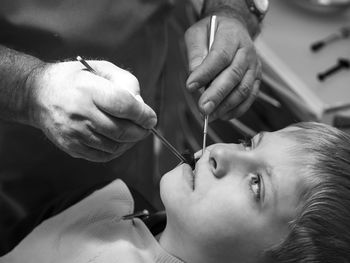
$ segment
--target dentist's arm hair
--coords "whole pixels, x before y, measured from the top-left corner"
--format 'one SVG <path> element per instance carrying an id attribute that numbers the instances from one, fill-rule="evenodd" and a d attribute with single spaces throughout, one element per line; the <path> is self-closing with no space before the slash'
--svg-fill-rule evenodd
<path id="1" fill-rule="evenodd" d="M 96 162 L 104 162 L 109 161 L 117 157 L 133 146 L 137 142 L 149 135 L 149 129 L 156 125 L 157 119 L 155 112 L 145 103 L 137 99 L 140 94 L 140 88 L 137 78 L 129 72 L 118 67 L 111 62 L 100 60 L 93 60 L 89 61 L 98 74 L 94 74 L 85 70 L 84 66 L 78 61 L 71 61 L 51 63 L 45 63 L 34 57 L 0 46 L 0 119 L 30 125 L 39 129 L 58 147 L 73 157 Z"/>
<path id="2" fill-rule="evenodd" d="M 41 71 L 41 68 L 45 66 L 44 62 L 32 56 L 24 54 L 0 45 L 0 119 L 26 124 L 33 125 L 32 121 L 33 117 L 33 102 L 35 90 L 32 87 L 31 83 L 34 75 Z"/>
<path id="3" fill-rule="evenodd" d="M 204 17 L 213 14 L 220 14 L 235 18 L 241 21 L 246 27 L 250 34 L 253 38 L 257 36 L 260 31 L 260 24 L 256 16 L 250 12 L 246 3 L 246 0 L 191 0 L 195 10 L 201 17 Z"/>

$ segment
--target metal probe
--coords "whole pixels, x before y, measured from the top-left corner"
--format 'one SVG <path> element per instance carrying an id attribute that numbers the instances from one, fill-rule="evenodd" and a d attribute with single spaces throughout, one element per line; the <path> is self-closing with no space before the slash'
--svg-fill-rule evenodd
<path id="1" fill-rule="evenodd" d="M 164 145 L 177 157 L 183 162 L 185 163 L 189 163 L 188 162 L 184 156 L 180 153 L 159 133 L 156 129 L 152 128 L 151 131 L 157 138 L 161 140 Z"/>
<path id="2" fill-rule="evenodd" d="M 96 71 L 80 56 L 78 56 L 76 57 L 77 61 L 78 61 L 85 66 L 88 71 L 93 73 L 97 75 L 98 75 Z"/>
<path id="3" fill-rule="evenodd" d="M 183 156 L 162 136 L 156 129 L 152 128 L 151 131 L 172 153 L 183 162 L 185 163 L 189 163 L 188 162 L 184 156 Z M 85 66 L 88 71 L 93 73 L 97 75 L 97 73 L 82 57 L 78 56 L 77 55 L 76 59 Z"/>
<path id="4" fill-rule="evenodd" d="M 210 23 L 210 28 L 209 43 L 208 52 L 210 52 L 210 50 L 214 41 L 215 32 L 216 28 L 216 17 L 214 14 L 211 18 Z M 205 115 L 204 119 L 203 136 L 203 140 L 202 155 L 204 154 L 206 147 L 206 143 L 208 124 L 209 114 L 207 115 Z"/>

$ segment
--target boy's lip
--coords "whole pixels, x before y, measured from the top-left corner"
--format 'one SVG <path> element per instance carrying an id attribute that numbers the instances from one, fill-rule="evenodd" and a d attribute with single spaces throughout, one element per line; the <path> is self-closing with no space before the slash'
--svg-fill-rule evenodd
<path id="1" fill-rule="evenodd" d="M 193 191 L 195 190 L 195 177 L 196 179 L 195 172 L 192 170 L 191 166 L 187 164 L 183 164 L 183 172 L 185 177 L 185 181 L 186 180 Z"/>

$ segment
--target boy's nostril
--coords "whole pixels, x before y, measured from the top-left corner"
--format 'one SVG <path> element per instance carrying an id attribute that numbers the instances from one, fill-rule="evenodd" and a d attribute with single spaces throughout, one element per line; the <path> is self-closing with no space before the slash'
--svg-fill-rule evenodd
<path id="1" fill-rule="evenodd" d="M 210 163 L 213 167 L 215 170 L 217 168 L 217 164 L 214 158 L 210 158 L 209 163 L 210 161 Z"/>

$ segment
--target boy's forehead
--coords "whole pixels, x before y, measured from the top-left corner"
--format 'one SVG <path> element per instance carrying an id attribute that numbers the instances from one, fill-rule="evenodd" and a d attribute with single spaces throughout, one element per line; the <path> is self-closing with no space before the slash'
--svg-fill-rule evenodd
<path id="1" fill-rule="evenodd" d="M 287 127 L 286 127 L 280 130 L 281 131 L 291 132 L 292 131 L 299 131 L 304 129 L 296 126 L 289 126 Z"/>
<path id="2" fill-rule="evenodd" d="M 269 161 L 275 166 L 286 168 L 293 171 L 300 169 L 302 164 L 306 153 L 304 151 L 302 146 L 298 141 L 297 136 L 294 132 L 301 129 L 297 128 L 295 129 L 293 127 L 288 128 L 274 132 L 269 133 L 265 133 L 263 140 L 266 143 L 262 142 L 264 153 L 269 157 L 273 159 Z"/>
<path id="3" fill-rule="evenodd" d="M 277 146 L 282 146 L 282 148 L 284 148 L 283 146 L 289 147 L 294 146 L 296 146 L 296 142 L 294 139 L 293 132 L 298 131 L 300 131 L 300 128 L 296 127 L 289 127 L 273 132 L 263 132 L 259 133 L 256 137 L 258 142 L 259 141 L 263 144 L 267 144 L 266 146 L 270 147 Z"/>
<path id="4" fill-rule="evenodd" d="M 264 139 L 268 142 L 266 146 L 272 151 L 277 150 L 276 152 L 272 153 L 275 158 L 271 161 L 274 168 L 274 184 L 277 189 L 278 187 L 277 206 L 278 213 L 283 219 L 293 218 L 296 214 L 296 213 L 303 204 L 304 200 L 303 199 L 304 193 L 312 186 L 309 180 L 309 175 L 308 168 L 304 166 L 303 158 L 303 150 L 299 147 L 300 145 L 294 139 L 293 133 L 304 130 L 301 128 L 291 126 L 275 132 L 265 134 Z M 269 146 L 269 142 L 274 142 L 274 147 Z"/>
<path id="5" fill-rule="evenodd" d="M 274 144 L 279 144 L 282 146 L 288 146 L 289 150 L 293 150 L 292 147 L 295 146 L 294 150 L 298 149 L 300 150 L 299 145 L 300 147 L 299 139 L 302 134 L 304 129 L 302 128 L 291 126 L 289 126 L 285 128 L 274 132 L 268 132 L 266 138 L 269 143 L 274 142 L 276 143 Z"/>
<path id="6" fill-rule="evenodd" d="M 283 135 L 284 135 L 288 134 L 287 135 L 291 136 L 296 133 L 302 132 L 304 129 L 299 127 L 293 126 L 289 126 L 287 127 L 282 129 L 275 132 L 275 133 Z"/>

